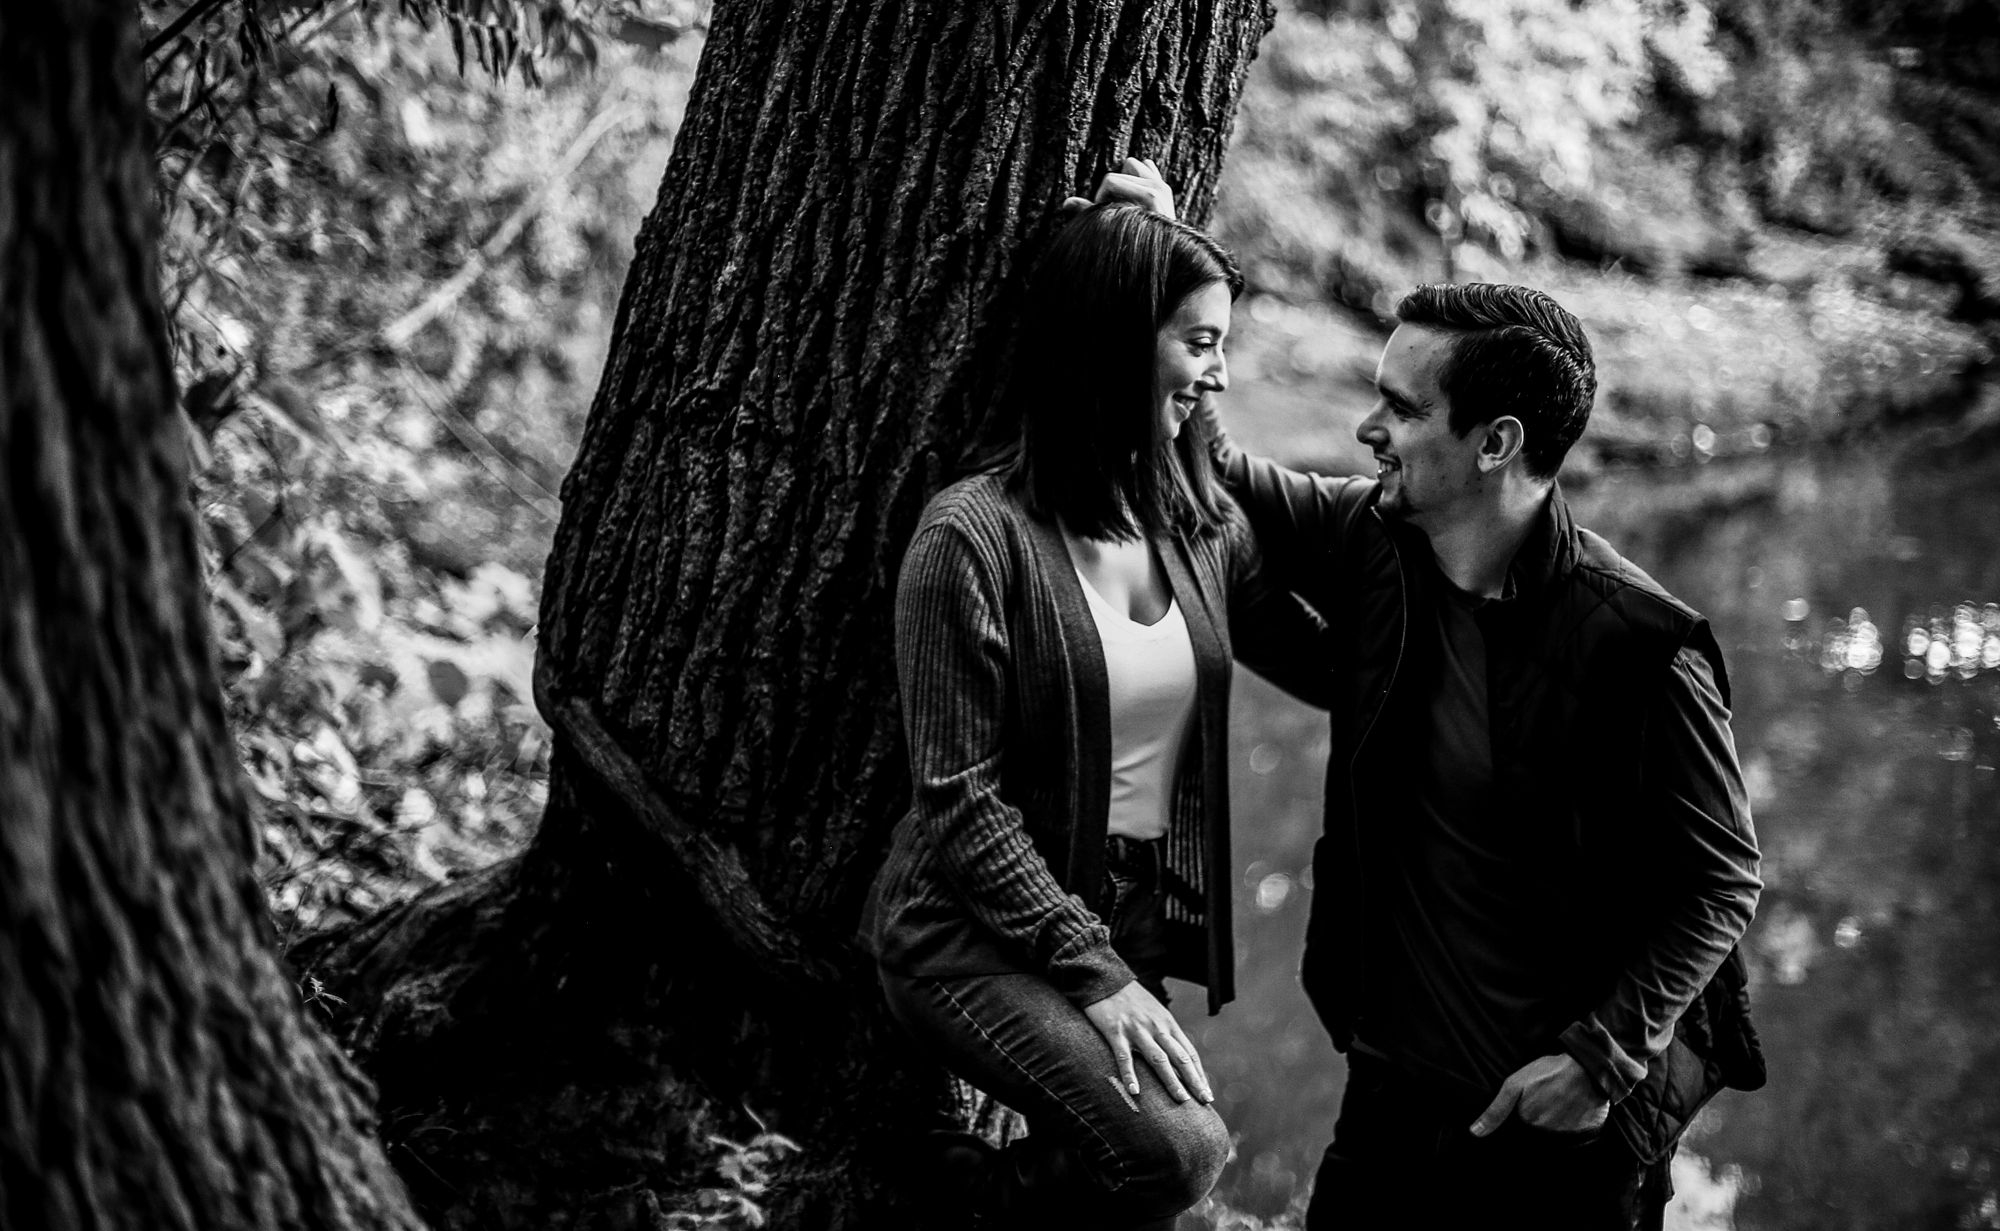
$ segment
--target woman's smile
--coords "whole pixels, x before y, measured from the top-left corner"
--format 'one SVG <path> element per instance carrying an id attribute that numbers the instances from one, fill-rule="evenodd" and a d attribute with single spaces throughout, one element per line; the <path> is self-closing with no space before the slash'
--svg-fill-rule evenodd
<path id="1" fill-rule="evenodd" d="M 1227 388 L 1227 367 L 1222 348 L 1229 329 L 1231 300 L 1227 284 L 1217 281 L 1189 295 L 1158 333 L 1155 358 L 1155 388 L 1161 391 L 1158 404 L 1163 437 L 1176 439 L 1182 426 L 1199 408 L 1202 396 Z"/>

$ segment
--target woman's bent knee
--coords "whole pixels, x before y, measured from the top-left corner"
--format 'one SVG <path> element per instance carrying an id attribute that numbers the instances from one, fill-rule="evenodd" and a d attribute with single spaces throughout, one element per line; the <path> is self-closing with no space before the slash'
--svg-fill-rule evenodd
<path id="1" fill-rule="evenodd" d="M 1215 1185 L 1229 1157 L 1230 1141 L 1226 1126 L 1211 1106 L 1183 1104 L 1153 1123 L 1134 1145 L 1125 1180 L 1117 1193 L 1120 1203 L 1141 1217 L 1164 1217 L 1181 1212 L 1201 1201 Z"/>

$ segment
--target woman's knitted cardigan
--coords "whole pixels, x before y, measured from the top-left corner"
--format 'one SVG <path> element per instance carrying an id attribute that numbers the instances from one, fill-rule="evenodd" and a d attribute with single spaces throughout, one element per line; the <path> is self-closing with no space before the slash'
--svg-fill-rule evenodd
<path id="1" fill-rule="evenodd" d="M 902 566 L 895 608 L 895 644 L 912 783 L 912 806 L 896 830 L 872 891 L 862 933 L 884 968 L 921 977 L 1011 972 L 1038 973 L 1079 1006 L 1104 998 L 1133 979 L 1098 915 L 1108 814 L 1111 746 L 1107 679 L 1101 643 L 1059 528 L 1031 515 L 998 474 L 983 474 L 948 487 L 927 506 Z M 1205 534 L 1154 538 L 1154 546 L 1185 618 L 1196 663 L 1198 702 L 1180 763 L 1166 848 L 1171 975 L 1207 984 L 1211 1012 L 1233 997 L 1226 725 L 1231 673 L 1230 623 L 1260 648 L 1251 665 L 1311 697 L 1318 627 L 1288 593 L 1267 591 L 1258 580 L 1255 544 L 1232 505 L 1222 526 Z"/>

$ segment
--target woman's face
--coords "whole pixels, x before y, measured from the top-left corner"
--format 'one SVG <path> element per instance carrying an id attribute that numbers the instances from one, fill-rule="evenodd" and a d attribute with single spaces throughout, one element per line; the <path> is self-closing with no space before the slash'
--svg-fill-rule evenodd
<path id="1" fill-rule="evenodd" d="M 1223 348 L 1230 324 L 1231 298 L 1227 284 L 1215 281 L 1187 296 L 1157 335 L 1154 372 L 1155 402 L 1164 438 L 1173 440 L 1205 394 L 1220 392 L 1227 388 L 1227 371 Z"/>

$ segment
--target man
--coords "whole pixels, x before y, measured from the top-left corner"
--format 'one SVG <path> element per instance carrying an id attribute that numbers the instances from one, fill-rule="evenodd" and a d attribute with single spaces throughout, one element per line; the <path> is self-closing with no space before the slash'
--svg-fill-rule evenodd
<path id="1" fill-rule="evenodd" d="M 1223 480 L 1256 529 L 1267 568 L 1327 620 L 1334 700 L 1324 835 L 1314 851 L 1315 896 L 1300 977 L 1349 1066 L 1348 1088 L 1307 1217 L 1309 1229 L 1519 1224 L 1576 1229 L 1658 1227 L 1668 1194 L 1668 1161 L 1687 1120 L 1724 1084 L 1754 1090 L 1764 1080 L 1736 945 L 1755 910 L 1758 854 L 1730 732 L 1723 656 L 1703 619 L 1573 520 L 1554 476 L 1585 424 L 1596 392 L 1592 355 L 1579 321 L 1544 294 L 1517 286 L 1422 287 L 1404 300 L 1376 372 L 1378 402 L 1356 432 L 1378 461 L 1376 478 L 1330 479 L 1292 471 L 1234 449 L 1210 409 L 1206 420 Z M 1128 165 L 1103 195 L 1172 209 L 1151 168 Z"/>
<path id="2" fill-rule="evenodd" d="M 1246 456 L 1214 432 L 1224 480 L 1255 526 L 1269 567 L 1328 619 L 1339 665 L 1325 833 L 1315 853 L 1315 899 L 1301 979 L 1351 1066 L 1340 1121 L 1320 1172 L 1307 1226 L 1315 1229 L 1530 1217 L 1539 1225 L 1581 1228 L 1658 1226 L 1672 1147 L 1694 1111 L 1723 1083 L 1755 1087 L 1763 1079 L 1734 948 L 1755 910 L 1757 851 L 1730 733 L 1722 656 L 1704 621 L 1571 518 L 1554 474 L 1588 419 L 1595 371 L 1580 323 L 1546 296 L 1523 287 L 1423 287 L 1406 298 L 1377 370 L 1378 403 L 1356 431 L 1377 457 L 1377 479 L 1324 480 Z"/>

